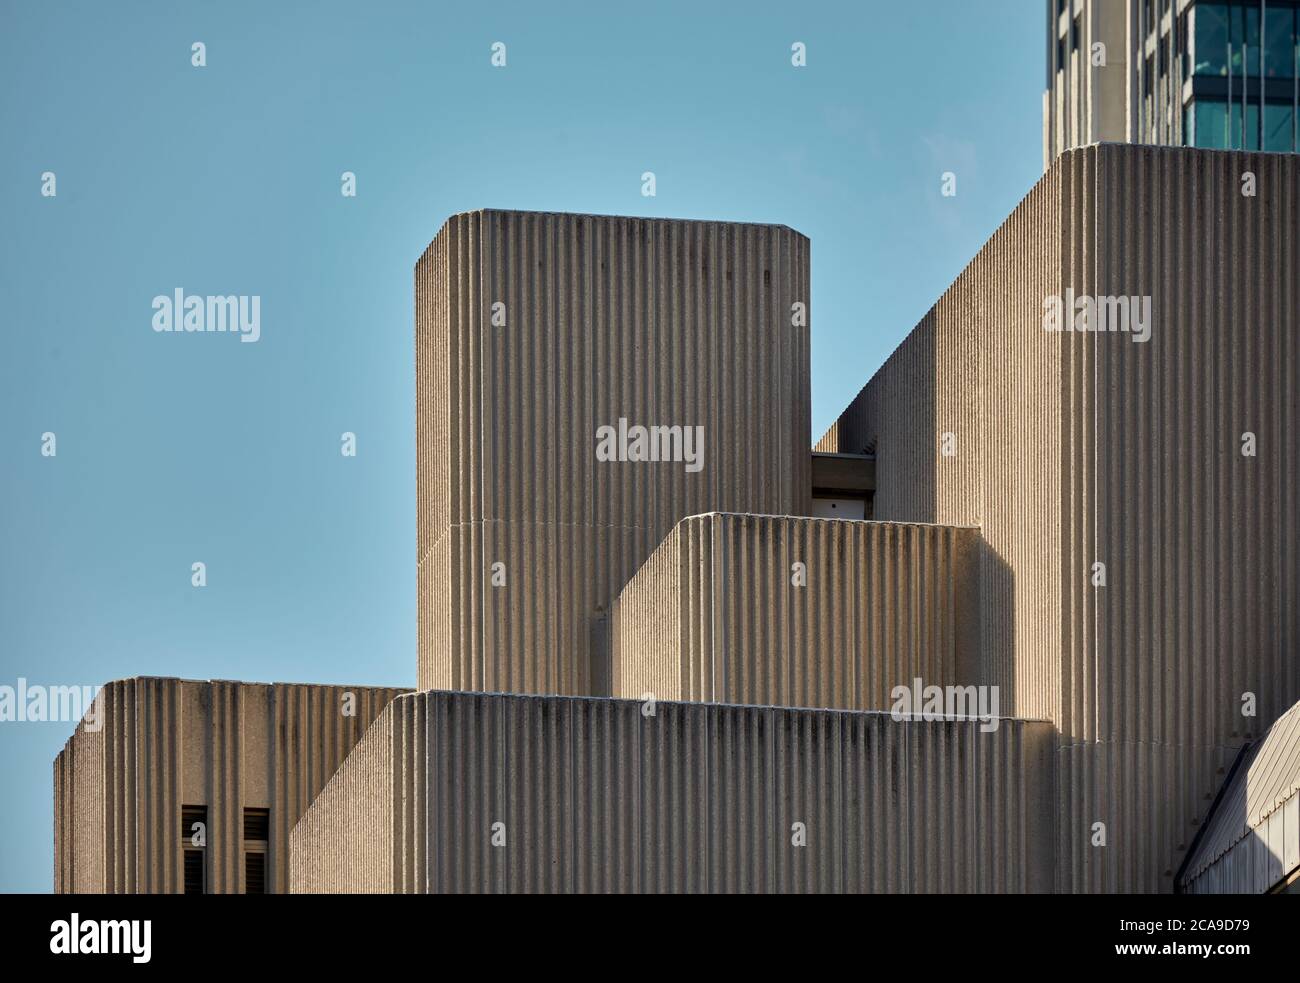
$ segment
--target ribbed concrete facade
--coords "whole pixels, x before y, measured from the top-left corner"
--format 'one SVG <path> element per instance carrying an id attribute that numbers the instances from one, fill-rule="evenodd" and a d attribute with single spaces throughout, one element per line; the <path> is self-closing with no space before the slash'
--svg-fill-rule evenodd
<path id="1" fill-rule="evenodd" d="M 977 681 L 979 645 L 978 529 L 946 526 L 724 514 L 691 517 L 680 522 L 621 593 L 614 695 L 636 699 L 649 692 L 660 699 L 871 710 L 890 710 L 894 686 L 947 685 Z"/>
<path id="2" fill-rule="evenodd" d="M 416 341 L 420 688 L 583 694 L 609 692 L 613 641 L 612 608 L 619 591 L 681 517 L 713 510 L 804 515 L 809 506 L 809 245 L 804 237 L 786 227 L 484 210 L 457 215 L 447 222 L 416 266 Z M 695 469 L 682 460 L 603 460 L 598 457 L 598 428 L 699 427 L 703 453 Z"/>
<path id="3" fill-rule="evenodd" d="M 888 714 L 659 702 L 650 716 L 640 701 L 425 691 L 396 699 L 293 831 L 292 891 L 539 892 L 837 892 L 841 891 L 966 892 L 1051 890 L 1052 727 L 1042 722 L 1002 720 L 995 731 L 969 721 L 896 722 Z"/>
<path id="4" fill-rule="evenodd" d="M 284 892 L 288 882 L 288 833 L 387 703 L 405 690 L 396 689 L 141 678 L 115 681 L 103 686 L 100 730 L 88 730 L 83 721 L 54 762 L 55 890 L 61 893 L 171 893 L 184 889 L 184 851 L 192 832 L 181 823 L 185 806 L 206 809 L 206 844 L 202 858 L 206 893 L 241 893 L 244 889 L 244 809 L 268 811 L 264 888 L 269 892 Z"/>
<path id="5" fill-rule="evenodd" d="M 1300 164 L 1296 157 L 1107 145 L 1065 153 L 817 446 L 828 452 L 876 451 L 876 518 L 981 526 L 983 681 L 1002 686 L 1004 714 L 1050 718 L 1060 727 L 1058 888 L 1071 891 L 1166 891 L 1235 750 L 1300 697 L 1300 567 L 1296 552 L 1300 410 L 1297 404 Z M 1044 331 L 1045 297 L 1074 297 L 1149 296 L 1153 321 L 1150 341 L 1134 342 L 1132 333 Z M 956 435 L 956 456 L 938 451 L 945 431 Z M 1254 174 L 1256 196 L 1242 196 L 1244 173 Z M 1106 846 L 1093 846 L 1098 822 L 1105 824 Z M 1256 717 L 1242 716 L 1248 693 L 1254 695 Z"/>
<path id="6" fill-rule="evenodd" d="M 1215 805 L 1199 842 L 1187 860 L 1180 886 L 1189 893 L 1264 893 L 1290 883 L 1292 891 L 1300 890 L 1300 702 L 1273 724 L 1259 742 L 1247 749 Z"/>
<path id="7" fill-rule="evenodd" d="M 106 732 L 76 735 L 55 765 L 59 889 L 175 890 L 180 882 L 179 808 L 201 803 L 211 815 L 210 889 L 239 890 L 239 807 L 270 808 L 274 890 L 289 876 L 284 849 L 292 819 L 292 889 L 306 891 L 1169 891 L 1239 750 L 1300 699 L 1300 387 L 1300 158 L 1107 144 L 1064 153 L 816 446 L 854 473 L 873 522 L 797 518 L 812 505 L 807 426 L 807 240 L 785 228 L 481 211 L 452 218 L 417 266 L 420 686 L 426 691 L 328 725 L 328 696 L 278 704 L 293 688 L 144 680 L 117 684 Z M 1258 889 L 1294 852 L 1293 737 L 1268 738 L 1233 794 L 1247 816 L 1217 811 L 1186 869 L 1191 890 Z M 927 683 L 996 690 L 998 728 L 974 720 L 900 722 L 865 708 L 889 706 L 894 684 Z M 602 460 L 599 433 L 642 426 L 703 432 L 698 471 L 682 460 Z M 331 737 L 283 743 L 286 726 Z"/>

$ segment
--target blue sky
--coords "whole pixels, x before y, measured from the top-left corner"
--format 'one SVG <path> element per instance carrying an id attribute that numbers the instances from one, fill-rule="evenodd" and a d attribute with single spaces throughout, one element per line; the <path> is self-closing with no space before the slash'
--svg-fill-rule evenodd
<path id="1" fill-rule="evenodd" d="M 412 686 L 415 674 L 415 500 L 412 264 L 450 213 L 492 207 L 768 222 L 790 225 L 812 238 L 812 438 L 822 432 L 1040 176 L 1044 14 L 1040 0 L 687 3 L 46 3 L 0 0 L 0 286 L 4 350 L 0 372 L 0 684 L 95 684 L 132 674 Z M 52 760 L 73 729 L 69 723 L 0 723 L 0 891 L 52 889 Z M 262 340 L 246 345 L 227 335 L 165 335 L 151 331 L 151 298 L 180 286 L 193 293 L 261 295 Z M 193 561 L 207 563 L 208 588 L 190 587 Z M 340 196 L 341 172 L 357 174 L 357 198 Z M 357 457 L 339 454 L 341 432 L 357 433 Z M 490 66 L 492 42 L 507 44 L 507 67 Z M 942 172 L 957 174 L 957 197 L 940 196 Z M 640 174 L 656 173 L 657 197 L 641 197 Z M 790 65 L 794 41 L 807 44 L 807 67 Z M 40 455 L 42 433 L 56 433 L 57 457 Z M 206 44 L 207 67 L 191 66 L 192 42 Z M 44 171 L 56 173 L 57 196 L 40 195 Z"/>

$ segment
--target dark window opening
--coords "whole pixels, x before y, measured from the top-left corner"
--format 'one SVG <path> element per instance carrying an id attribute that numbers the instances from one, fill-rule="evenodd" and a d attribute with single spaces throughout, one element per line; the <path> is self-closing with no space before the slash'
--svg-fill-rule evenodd
<path id="1" fill-rule="evenodd" d="M 266 860 L 267 842 L 269 838 L 269 810 L 262 808 L 245 808 L 243 814 L 243 837 L 245 852 L 244 862 L 245 866 L 244 891 L 248 894 L 266 894 Z"/>
<path id="2" fill-rule="evenodd" d="M 181 838 L 187 842 L 200 831 L 194 827 L 201 824 L 204 841 L 206 838 L 207 806 L 183 805 L 182 813 Z"/>
<path id="3" fill-rule="evenodd" d="M 200 849 L 185 849 L 183 853 L 184 889 L 184 894 L 205 894 L 205 874 L 204 851 Z"/>
<path id="4" fill-rule="evenodd" d="M 182 805 L 181 814 L 180 840 L 183 850 L 183 890 L 185 894 L 202 894 L 206 892 L 206 848 L 208 834 L 207 823 L 207 807 L 203 805 Z"/>
<path id="5" fill-rule="evenodd" d="M 245 855 L 245 894 L 266 894 L 265 879 L 265 853 L 250 851 Z"/>
<path id="6" fill-rule="evenodd" d="M 245 841 L 267 841 L 269 837 L 269 810 L 262 808 L 245 808 L 244 813 L 244 831 L 243 835 Z"/>
<path id="7" fill-rule="evenodd" d="M 195 805 L 182 805 L 182 811 L 180 833 L 181 842 L 184 848 L 201 850 L 205 848 L 207 843 L 207 806 Z"/>

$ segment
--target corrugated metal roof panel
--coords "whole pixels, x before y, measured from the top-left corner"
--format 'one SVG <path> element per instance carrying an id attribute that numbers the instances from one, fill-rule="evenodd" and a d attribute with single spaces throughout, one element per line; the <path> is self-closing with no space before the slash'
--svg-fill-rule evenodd
<path id="1" fill-rule="evenodd" d="M 1226 785 L 1192 857 L 1188 860 L 1183 877 L 1184 887 L 1197 893 L 1212 891 L 1224 883 L 1238 885 L 1240 890 L 1256 893 L 1266 890 L 1300 864 L 1300 702 L 1272 724 L 1258 743 L 1251 748 Z"/>

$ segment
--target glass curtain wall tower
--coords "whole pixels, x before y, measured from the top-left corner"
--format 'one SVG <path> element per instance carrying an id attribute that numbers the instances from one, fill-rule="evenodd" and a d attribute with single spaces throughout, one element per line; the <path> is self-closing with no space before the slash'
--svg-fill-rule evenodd
<path id="1" fill-rule="evenodd" d="M 1046 91 L 1044 97 L 1044 165 L 1070 147 L 1108 141 L 1284 152 L 1300 151 L 1300 0 L 1047 0 L 1048 39 Z"/>

